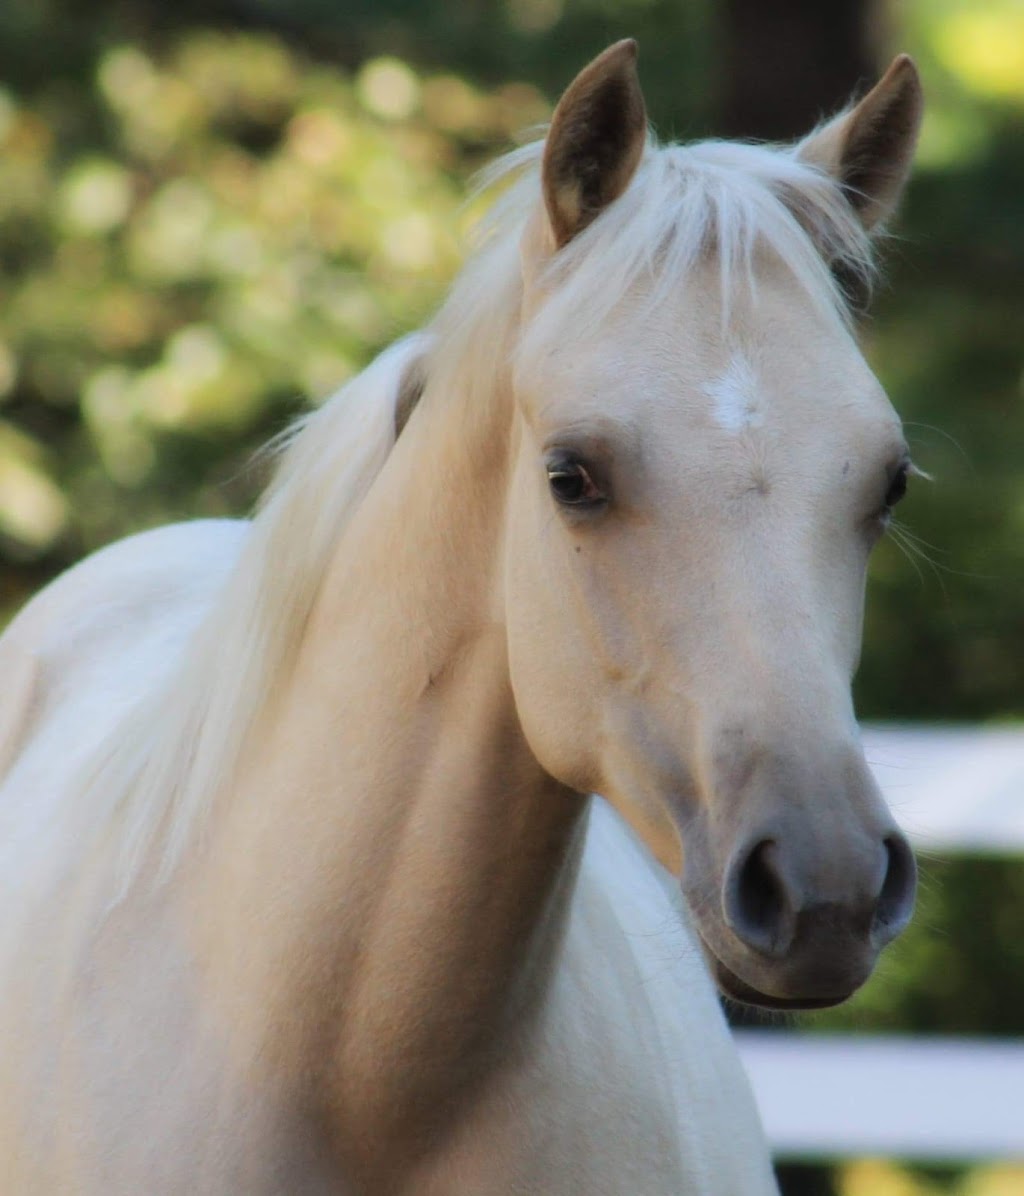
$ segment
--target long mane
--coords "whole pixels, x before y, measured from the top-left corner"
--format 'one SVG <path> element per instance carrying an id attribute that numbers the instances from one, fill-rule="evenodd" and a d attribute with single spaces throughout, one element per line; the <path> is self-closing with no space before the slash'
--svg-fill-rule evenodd
<path id="1" fill-rule="evenodd" d="M 753 286 L 757 253 L 767 250 L 786 263 L 796 282 L 814 300 L 845 318 L 846 308 L 836 271 L 870 283 L 873 267 L 868 237 L 836 182 L 786 149 L 724 141 L 660 147 L 651 140 L 628 191 L 548 263 L 549 297 L 528 328 L 519 328 L 522 290 L 519 248 L 524 229 L 540 205 L 540 141 L 503 157 L 485 176 L 485 186 L 503 189 L 482 227 L 479 243 L 430 328 L 395 345 L 322 407 L 300 421 L 287 440 L 275 479 L 259 507 L 240 558 L 169 677 L 134 707 L 93 759 L 86 802 L 100 815 L 105 807 L 116 827 L 122 893 L 157 850 L 160 876 L 167 877 L 198 836 L 216 795 L 229 783 L 265 701 L 290 663 L 344 526 L 371 487 L 394 443 L 394 409 L 404 372 L 415 362 L 433 396 L 460 405 L 467 418 L 505 393 L 511 354 L 540 353 L 582 326 L 597 327 L 610 319 L 627 294 L 638 290 L 654 303 L 666 290 L 686 286 L 696 264 L 715 255 L 724 303 L 737 285 Z"/>

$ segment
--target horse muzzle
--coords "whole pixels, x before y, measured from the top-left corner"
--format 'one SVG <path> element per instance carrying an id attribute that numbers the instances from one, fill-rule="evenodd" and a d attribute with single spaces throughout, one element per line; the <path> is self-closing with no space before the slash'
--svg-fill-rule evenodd
<path id="1" fill-rule="evenodd" d="M 765 826 L 742 840 L 729 857 L 713 893 L 685 886 L 717 983 L 727 996 L 744 1003 L 775 1009 L 821 1008 L 842 1002 L 868 979 L 881 949 L 901 932 L 912 915 L 917 871 L 906 839 L 891 823 L 879 831 L 846 828 L 826 845 L 817 837 L 784 834 L 782 826 Z"/>

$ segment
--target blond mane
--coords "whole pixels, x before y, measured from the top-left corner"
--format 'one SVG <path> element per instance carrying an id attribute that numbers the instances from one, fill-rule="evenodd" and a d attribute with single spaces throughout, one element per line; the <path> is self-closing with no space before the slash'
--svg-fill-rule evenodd
<path id="1" fill-rule="evenodd" d="M 140 874 L 144 862 L 158 850 L 159 876 L 166 878 L 198 836 L 216 794 L 229 783 L 265 701 L 289 666 L 344 526 L 372 485 L 394 443 L 394 407 L 404 371 L 415 361 L 427 380 L 427 397 L 459 406 L 466 419 L 500 398 L 512 353 L 539 353 L 566 337 L 608 323 L 628 292 L 639 292 L 655 303 L 666 291 L 687 285 L 697 263 L 715 255 L 725 309 L 734 286 L 755 286 L 755 253 L 766 249 L 782 260 L 809 297 L 845 318 L 846 307 L 836 271 L 869 283 L 873 268 L 868 237 L 833 178 L 799 160 L 794 150 L 716 141 L 661 147 L 651 141 L 628 191 L 548 263 L 549 298 L 526 330 L 519 327 L 522 292 L 519 246 L 524 228 L 540 202 L 539 173 L 543 142 L 533 143 L 506 156 L 486 173 L 484 184 L 503 189 L 482 227 L 478 245 L 428 331 L 399 342 L 318 410 L 301 420 L 288 438 L 275 479 L 259 507 L 240 557 L 171 675 L 136 706 L 94 758 L 87 800 L 94 810 L 105 806 L 118 824 L 121 892 Z"/>

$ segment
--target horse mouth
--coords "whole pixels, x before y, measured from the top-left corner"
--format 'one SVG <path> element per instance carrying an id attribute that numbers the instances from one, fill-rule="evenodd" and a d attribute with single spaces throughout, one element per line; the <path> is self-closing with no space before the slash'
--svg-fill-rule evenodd
<path id="1" fill-rule="evenodd" d="M 763 992 L 742 979 L 719 958 L 704 939 L 699 936 L 715 982 L 723 996 L 739 1004 L 777 1012 L 793 1012 L 818 1010 L 835 1006 L 847 1000 L 851 993 L 845 992 L 822 996 L 818 995 L 802 997 L 781 997 Z"/>

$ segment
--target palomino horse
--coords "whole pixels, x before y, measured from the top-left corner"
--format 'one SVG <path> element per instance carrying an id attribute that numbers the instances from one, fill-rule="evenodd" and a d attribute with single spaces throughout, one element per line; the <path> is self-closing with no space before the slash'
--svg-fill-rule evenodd
<path id="1" fill-rule="evenodd" d="M 914 865 L 866 770 L 850 700 L 867 558 L 912 470 L 899 423 L 851 335 L 846 284 L 870 277 L 870 235 L 893 206 L 908 168 L 922 105 L 915 68 L 901 57 L 862 102 L 790 149 L 714 143 L 660 148 L 648 139 L 632 43 L 619 43 L 584 69 L 559 104 L 545 143 L 516 152 L 487 238 L 428 331 L 400 343 L 300 427 L 253 523 L 196 523 L 138 536 L 89 558 L 30 604 L 2 640 L 0 1154 L 3 1196 L 305 1196 L 330 1193 L 418 1196 L 727 1196 L 775 1190 L 759 1126 L 703 961 L 727 995 L 775 1009 L 830 1005 L 856 990 L 911 912 Z"/>

